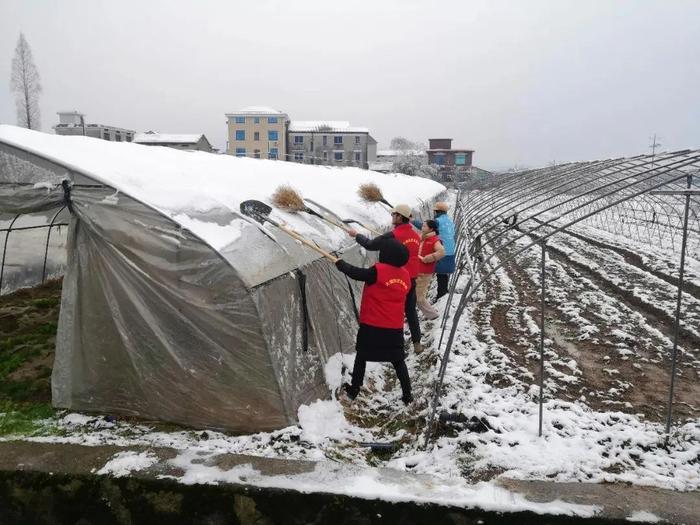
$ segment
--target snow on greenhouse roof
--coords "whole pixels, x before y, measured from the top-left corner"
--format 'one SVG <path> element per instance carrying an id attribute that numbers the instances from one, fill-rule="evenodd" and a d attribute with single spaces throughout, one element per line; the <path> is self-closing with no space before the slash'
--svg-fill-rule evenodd
<path id="1" fill-rule="evenodd" d="M 356 193 L 361 183 L 374 182 L 380 187 L 386 199 L 393 204 L 405 203 L 415 208 L 446 190 L 442 185 L 432 180 L 398 174 L 382 174 L 362 169 L 307 165 L 291 162 L 246 158 L 200 152 L 187 152 L 169 148 L 155 148 L 132 143 L 105 141 L 89 137 L 53 135 L 0 124 L 0 141 L 47 158 L 114 188 L 156 209 L 196 235 L 220 252 L 237 240 L 248 223 L 231 215 L 231 211 L 238 212 L 241 201 L 256 199 L 269 204 L 273 193 L 280 185 L 291 185 L 306 199 L 311 199 L 332 210 L 343 218 L 353 218 L 379 229 L 388 227 L 390 222 L 388 210 L 383 204 L 366 204 Z M 353 243 L 346 233 L 304 213 L 292 214 L 275 209 L 270 216 L 306 235 L 328 250 L 343 250 Z M 270 228 L 276 237 L 285 236 L 278 230 Z M 223 224 L 221 219 L 223 212 L 228 217 Z"/>

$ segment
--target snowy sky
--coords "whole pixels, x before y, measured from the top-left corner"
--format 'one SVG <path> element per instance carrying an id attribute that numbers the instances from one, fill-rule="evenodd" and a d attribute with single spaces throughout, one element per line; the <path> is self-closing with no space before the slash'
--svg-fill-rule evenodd
<path id="1" fill-rule="evenodd" d="M 43 130 L 50 132 L 58 110 L 81 109 L 89 120 L 142 131 L 151 129 L 166 133 L 203 133 L 221 149 L 226 141 L 225 113 L 249 105 L 265 105 L 282 109 L 298 120 L 350 120 L 354 126 L 367 126 L 383 148 L 398 134 L 424 143 L 431 136 L 454 138 L 454 146 L 475 148 L 475 164 L 489 169 L 647 152 L 651 134 L 658 133 L 664 148 L 700 147 L 700 2 L 693 0 L 537 0 L 417 1 L 405 0 L 299 1 L 61 0 L 0 0 L 0 123 L 15 123 L 14 105 L 9 89 L 10 66 L 19 31 L 26 33 L 45 88 L 41 101 Z"/>

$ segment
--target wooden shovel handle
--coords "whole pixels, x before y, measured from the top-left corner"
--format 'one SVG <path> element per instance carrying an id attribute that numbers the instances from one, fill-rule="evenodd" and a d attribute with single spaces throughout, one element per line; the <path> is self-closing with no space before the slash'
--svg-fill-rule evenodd
<path id="1" fill-rule="evenodd" d="M 331 218 L 323 216 L 322 219 L 330 224 L 335 226 L 341 229 L 347 233 L 350 229 L 348 226 L 340 222 L 336 221 Z"/>
<path id="2" fill-rule="evenodd" d="M 359 223 L 358 221 L 358 224 L 373 234 L 377 236 L 381 235 L 381 233 L 369 227 L 363 223 Z"/>
<path id="3" fill-rule="evenodd" d="M 331 254 L 320 248 L 315 244 L 299 234 L 293 230 L 281 224 L 276 225 L 286 233 L 303 244 L 310 248 L 314 250 L 335 264 L 339 259 Z"/>

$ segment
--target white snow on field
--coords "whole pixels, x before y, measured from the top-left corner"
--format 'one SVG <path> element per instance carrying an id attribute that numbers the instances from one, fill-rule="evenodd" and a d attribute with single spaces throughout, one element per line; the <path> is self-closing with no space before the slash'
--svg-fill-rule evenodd
<path id="1" fill-rule="evenodd" d="M 645 511 L 636 511 L 625 519 L 628 521 L 633 522 L 656 523 L 662 521 L 659 517 L 649 512 Z"/>
<path id="2" fill-rule="evenodd" d="M 130 475 L 133 472 L 148 468 L 157 462 L 157 458 L 154 454 L 147 451 L 138 453 L 134 451 L 125 451 L 118 453 L 112 458 L 100 469 L 95 472 L 99 475 L 110 475 L 114 477 L 122 477 Z"/>

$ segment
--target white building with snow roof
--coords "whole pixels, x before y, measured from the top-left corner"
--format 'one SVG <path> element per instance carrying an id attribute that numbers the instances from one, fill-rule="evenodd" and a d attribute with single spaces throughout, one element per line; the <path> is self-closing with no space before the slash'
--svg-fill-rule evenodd
<path id="1" fill-rule="evenodd" d="M 376 159 L 377 142 L 370 134 L 369 129 L 365 127 L 351 126 L 350 122 L 344 121 L 291 121 L 287 133 L 287 141 L 290 161 L 308 164 L 315 164 L 359 167 L 367 170 L 370 163 Z"/>
<path id="2" fill-rule="evenodd" d="M 258 158 L 276 160 L 287 160 L 286 134 L 289 118 L 287 114 L 273 108 L 261 106 L 248 106 L 231 113 L 226 113 L 228 133 L 226 153 L 240 157 Z"/>
<path id="3" fill-rule="evenodd" d="M 70 111 L 61 111 L 57 113 L 59 117 L 59 123 L 52 127 L 57 135 L 72 136 L 86 136 L 109 141 L 123 142 L 131 142 L 135 134 L 134 130 L 108 125 L 96 123 L 87 123 L 85 114 L 74 110 Z"/>

